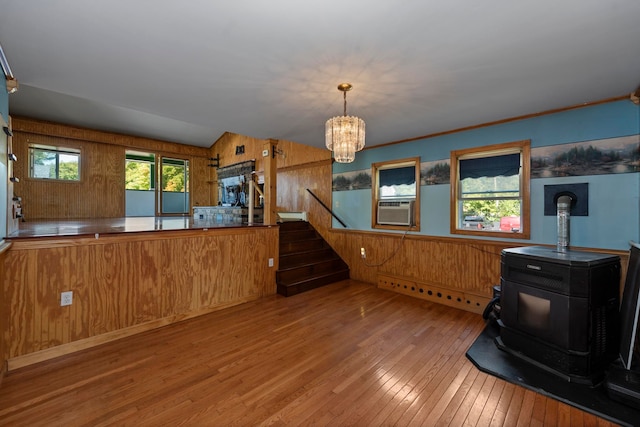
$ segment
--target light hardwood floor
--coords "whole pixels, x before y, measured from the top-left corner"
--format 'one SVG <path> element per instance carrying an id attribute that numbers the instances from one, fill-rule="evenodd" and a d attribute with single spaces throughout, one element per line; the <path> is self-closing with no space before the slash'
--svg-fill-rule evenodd
<path id="1" fill-rule="evenodd" d="M 23 426 L 92 426 L 115 425 L 162 426 L 352 425 L 356 426 L 487 425 L 611 426 L 607 421 L 478 371 L 465 357 L 465 352 L 485 325 L 479 315 L 389 292 L 356 281 L 345 281 L 289 298 L 274 296 L 237 306 L 51 361 L 8 373 L 0 389 L 0 425 Z"/>

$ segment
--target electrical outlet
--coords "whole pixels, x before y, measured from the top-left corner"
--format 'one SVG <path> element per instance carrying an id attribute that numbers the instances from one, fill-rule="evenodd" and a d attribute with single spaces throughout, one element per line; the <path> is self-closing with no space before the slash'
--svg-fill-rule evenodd
<path id="1" fill-rule="evenodd" d="M 268 261 L 268 265 L 269 267 L 273 267 L 274 265 L 274 260 L 273 258 L 269 258 Z"/>
<path id="2" fill-rule="evenodd" d="M 366 259 L 366 251 L 364 247 L 361 247 L 360 251 L 362 259 Z"/>
<path id="3" fill-rule="evenodd" d="M 71 291 L 66 291 L 61 293 L 61 297 L 60 304 L 62 306 L 67 306 L 72 304 L 73 296 L 73 292 Z"/>

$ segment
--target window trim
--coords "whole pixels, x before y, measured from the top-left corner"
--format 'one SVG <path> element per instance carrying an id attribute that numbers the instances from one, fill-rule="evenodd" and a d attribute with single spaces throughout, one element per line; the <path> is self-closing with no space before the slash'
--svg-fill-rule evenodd
<path id="1" fill-rule="evenodd" d="M 517 239 L 530 239 L 530 140 L 517 141 L 452 151 L 450 155 L 450 234 Z M 521 209 L 521 228 L 519 232 L 506 233 L 506 232 L 482 230 L 458 229 L 460 184 L 459 179 L 459 160 L 488 157 L 505 154 L 510 154 L 519 152 L 521 156 L 520 189 Z"/>
<path id="2" fill-rule="evenodd" d="M 382 169 L 387 169 L 400 168 L 414 165 L 415 169 L 416 195 L 415 195 L 413 207 L 414 225 L 410 226 L 408 230 L 415 231 L 420 231 L 420 190 L 421 186 L 420 179 L 420 157 L 407 158 L 380 162 L 372 163 L 371 168 L 372 185 L 371 226 L 373 229 L 396 230 L 401 230 L 406 231 L 409 226 L 380 224 L 377 223 L 377 208 L 379 199 L 379 178 L 378 171 Z"/>
<path id="3" fill-rule="evenodd" d="M 83 158 L 82 149 L 76 147 L 45 144 L 31 142 L 28 146 L 28 178 L 33 180 L 54 182 L 67 183 L 78 183 L 82 182 L 83 173 L 82 172 Z M 58 177 L 60 173 L 59 164 L 60 164 L 59 159 L 60 154 L 78 155 L 78 179 L 70 179 L 50 178 L 38 177 L 34 176 L 34 161 L 33 154 L 34 150 L 53 152 L 56 152 L 56 174 Z"/>

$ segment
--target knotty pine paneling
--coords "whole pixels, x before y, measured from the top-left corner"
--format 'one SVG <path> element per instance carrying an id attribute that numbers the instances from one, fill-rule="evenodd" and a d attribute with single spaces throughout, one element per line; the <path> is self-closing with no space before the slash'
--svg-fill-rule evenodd
<path id="1" fill-rule="evenodd" d="M 5 322 L 3 359 L 7 360 L 50 350 L 32 360 L 38 361 L 140 331 L 275 293 L 275 267 L 268 267 L 268 258 L 277 259 L 278 227 L 252 227 L 227 229 L 124 234 L 99 238 L 51 239 L 48 245 L 43 245 L 41 239 L 15 241 L 5 255 L 3 266 L 2 310 Z M 73 305 L 60 308 L 61 291 L 73 291 Z"/>

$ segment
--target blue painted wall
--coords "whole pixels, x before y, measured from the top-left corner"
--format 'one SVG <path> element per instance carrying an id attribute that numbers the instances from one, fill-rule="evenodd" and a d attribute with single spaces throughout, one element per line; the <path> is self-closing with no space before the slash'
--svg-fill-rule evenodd
<path id="1" fill-rule="evenodd" d="M 627 100 L 585 107 L 451 134 L 366 150 L 356 154 L 356 160 L 350 164 L 333 164 L 333 174 L 352 171 L 370 170 L 371 163 L 417 156 L 421 157 L 421 162 L 449 160 L 450 151 L 467 148 L 527 139 L 531 140 L 532 156 L 535 148 L 590 141 L 632 136 L 640 147 L 640 107 Z M 573 177 L 531 179 L 531 239 L 522 242 L 538 244 L 556 244 L 556 216 L 544 216 L 543 198 L 545 185 L 576 183 L 589 183 L 589 216 L 571 218 L 571 246 L 627 250 L 629 240 L 640 241 L 640 172 L 614 174 L 588 175 Z M 421 186 L 421 231 L 416 234 L 435 236 L 452 236 L 449 232 L 449 206 L 450 184 Z M 371 190 L 333 191 L 333 208 L 336 214 L 347 223 L 350 229 L 374 231 L 371 227 Z M 334 221 L 334 228 L 341 228 L 340 224 Z M 456 238 L 477 238 L 457 235 Z"/>
<path id="2" fill-rule="evenodd" d="M 1 84 L 0 87 L 0 99 L 0 112 L 5 120 L 6 121 L 8 121 L 8 94 L 4 86 L 3 88 Z"/>

